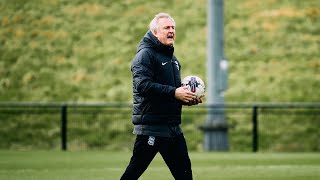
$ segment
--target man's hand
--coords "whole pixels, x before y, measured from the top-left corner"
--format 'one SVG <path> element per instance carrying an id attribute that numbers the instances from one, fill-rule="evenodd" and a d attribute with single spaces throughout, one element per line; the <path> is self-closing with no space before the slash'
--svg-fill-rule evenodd
<path id="1" fill-rule="evenodd" d="M 186 86 L 182 86 L 184 87 L 180 87 L 176 89 L 175 94 L 175 98 L 183 102 L 183 104 L 191 106 L 194 105 L 198 105 L 196 104 L 202 103 L 202 99 L 201 98 L 197 98 L 195 93 L 192 92 L 188 90 Z"/>
<path id="2" fill-rule="evenodd" d="M 202 99 L 201 98 L 197 98 L 191 101 L 187 104 L 189 106 L 196 105 L 200 103 L 202 103 Z"/>

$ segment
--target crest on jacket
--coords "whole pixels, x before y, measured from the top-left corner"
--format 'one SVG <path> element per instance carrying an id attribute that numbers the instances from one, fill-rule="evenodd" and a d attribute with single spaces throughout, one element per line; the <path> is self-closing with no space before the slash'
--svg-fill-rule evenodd
<path id="1" fill-rule="evenodd" d="M 179 72 L 180 70 L 179 65 L 177 61 L 175 61 L 175 64 L 178 70 Z"/>

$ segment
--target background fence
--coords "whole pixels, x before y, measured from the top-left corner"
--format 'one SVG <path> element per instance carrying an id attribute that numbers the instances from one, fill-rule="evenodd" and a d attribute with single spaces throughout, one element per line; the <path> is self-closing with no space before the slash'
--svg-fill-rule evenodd
<path id="1" fill-rule="evenodd" d="M 13 149 L 17 150 L 40 149 L 86 150 L 96 149 L 101 150 L 119 150 L 128 151 L 132 149 L 133 142 L 135 137 L 132 133 L 133 126 L 131 122 L 131 104 L 47 104 L 25 103 L 4 103 L 0 105 L 0 149 Z M 183 120 L 182 127 L 190 150 L 199 151 L 203 151 L 203 133 L 199 128 L 206 120 L 208 108 L 225 108 L 226 118 L 229 125 L 228 136 L 230 151 L 320 151 L 320 103 L 305 104 L 235 104 L 213 105 L 201 105 L 190 107 L 184 107 L 182 116 Z"/>

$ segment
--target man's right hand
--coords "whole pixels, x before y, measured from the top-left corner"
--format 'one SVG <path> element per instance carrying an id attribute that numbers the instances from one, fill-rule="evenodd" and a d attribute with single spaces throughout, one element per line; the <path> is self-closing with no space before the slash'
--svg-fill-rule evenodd
<path id="1" fill-rule="evenodd" d="M 191 102 L 197 101 L 198 103 L 197 99 L 196 94 L 192 92 L 187 89 L 187 86 L 182 86 L 184 87 L 180 87 L 175 90 L 175 98 L 185 103 L 189 104 Z"/>

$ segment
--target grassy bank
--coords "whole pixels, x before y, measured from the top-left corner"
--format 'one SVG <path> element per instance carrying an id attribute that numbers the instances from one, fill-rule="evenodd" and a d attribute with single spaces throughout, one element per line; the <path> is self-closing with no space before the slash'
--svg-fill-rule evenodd
<path id="1" fill-rule="evenodd" d="M 206 47 L 207 43 L 206 26 L 206 0 L 194 1 L 190 0 L 182 1 L 168 1 L 154 2 L 141 0 L 133 1 L 109 1 L 97 0 L 83 1 L 49 0 L 51 1 L 37 0 L 30 1 L 16 0 L 8 1 L 2 0 L 0 6 L 0 101 L 71 102 L 131 102 L 131 85 L 130 62 L 135 52 L 137 44 L 146 31 L 149 22 L 156 12 L 164 11 L 170 13 L 177 22 L 176 56 L 182 61 L 182 76 L 196 74 L 205 79 L 206 73 Z M 264 1 L 246 0 L 242 1 L 228 0 L 225 4 L 225 51 L 226 57 L 229 61 L 229 87 L 226 93 L 226 102 L 314 102 L 320 100 L 316 92 L 320 88 L 319 61 L 319 34 L 320 24 L 317 20 L 320 15 L 319 7 L 320 2 L 316 0 L 301 1 L 297 0 L 287 1 L 283 0 L 279 1 L 272 0 Z"/>

